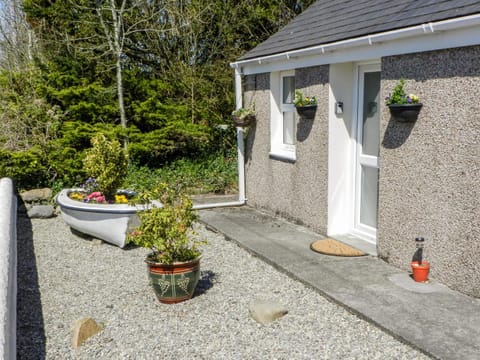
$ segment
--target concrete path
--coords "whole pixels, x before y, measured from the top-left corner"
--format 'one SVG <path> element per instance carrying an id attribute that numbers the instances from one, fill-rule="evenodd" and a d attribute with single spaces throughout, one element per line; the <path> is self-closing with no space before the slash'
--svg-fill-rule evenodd
<path id="1" fill-rule="evenodd" d="M 235 208 L 224 208 L 200 211 L 200 218 L 208 227 L 219 232 L 287 274 L 313 288 L 331 300 L 340 304 L 359 316 L 377 325 L 393 335 L 434 358 L 443 359 L 465 359 L 480 360 L 480 300 L 463 295 L 433 281 L 428 284 L 415 283 L 406 272 L 403 272 L 372 256 L 350 258 L 327 256 L 311 251 L 310 243 L 324 237 L 305 228 L 262 213 L 246 206 Z"/>

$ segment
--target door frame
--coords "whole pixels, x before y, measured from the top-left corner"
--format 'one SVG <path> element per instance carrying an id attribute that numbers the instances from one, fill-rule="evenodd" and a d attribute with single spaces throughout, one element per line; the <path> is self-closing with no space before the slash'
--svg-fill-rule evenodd
<path id="1" fill-rule="evenodd" d="M 351 233 L 356 236 L 372 244 L 376 244 L 376 235 L 377 229 L 360 223 L 360 211 L 359 209 L 361 197 L 361 164 L 359 160 L 359 147 L 358 142 L 362 135 L 363 130 L 362 125 L 363 119 L 360 119 L 360 116 L 363 112 L 363 92 L 364 78 L 362 75 L 368 72 L 381 72 L 381 63 L 377 61 L 373 62 L 369 62 L 355 63 L 354 69 L 353 90 L 352 138 L 352 148 L 353 152 L 352 157 L 352 182 L 353 196 L 351 206 L 352 206 Z M 364 161 L 373 167 L 380 168 L 380 158 L 366 155 L 361 155 Z"/>

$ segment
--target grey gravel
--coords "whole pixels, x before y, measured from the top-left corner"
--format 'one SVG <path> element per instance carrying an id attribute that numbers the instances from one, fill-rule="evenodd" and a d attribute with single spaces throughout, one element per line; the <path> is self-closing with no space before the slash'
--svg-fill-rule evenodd
<path id="1" fill-rule="evenodd" d="M 49 219 L 29 219 L 25 216 L 19 218 L 19 293 L 17 341 L 18 359 L 304 359 L 428 359 L 425 355 L 402 343 L 373 325 L 361 319 L 255 257 L 233 243 L 199 225 L 198 234 L 209 242 L 204 248 L 201 265 L 202 276 L 194 299 L 175 305 L 167 305 L 159 303 L 148 283 L 144 258 L 148 250 L 137 248 L 122 249 L 105 243 L 101 245 L 71 232 L 60 217 Z M 249 305 L 259 299 L 275 301 L 288 308 L 288 314 L 267 325 L 258 324 L 249 316 Z M 89 339 L 77 351 L 71 348 L 72 328 L 76 320 L 89 316 L 105 327 L 103 331 Z"/>

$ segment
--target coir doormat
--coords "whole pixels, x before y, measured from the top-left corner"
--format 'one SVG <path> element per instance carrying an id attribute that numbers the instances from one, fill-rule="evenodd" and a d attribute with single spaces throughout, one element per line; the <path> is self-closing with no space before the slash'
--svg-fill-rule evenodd
<path id="1" fill-rule="evenodd" d="M 326 238 L 320 240 L 314 241 L 310 246 L 313 251 L 328 255 L 337 256 L 350 257 L 363 256 L 367 254 L 341 242 L 331 238 Z"/>

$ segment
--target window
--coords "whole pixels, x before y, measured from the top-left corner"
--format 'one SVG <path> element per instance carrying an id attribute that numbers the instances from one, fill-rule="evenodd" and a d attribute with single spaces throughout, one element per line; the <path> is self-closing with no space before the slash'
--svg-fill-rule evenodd
<path id="1" fill-rule="evenodd" d="M 270 154 L 275 157 L 284 158 L 290 160 L 295 160 L 296 125 L 295 108 L 293 103 L 295 94 L 295 75 L 292 70 L 287 72 L 279 72 L 271 74 L 271 135 L 271 150 Z"/>

